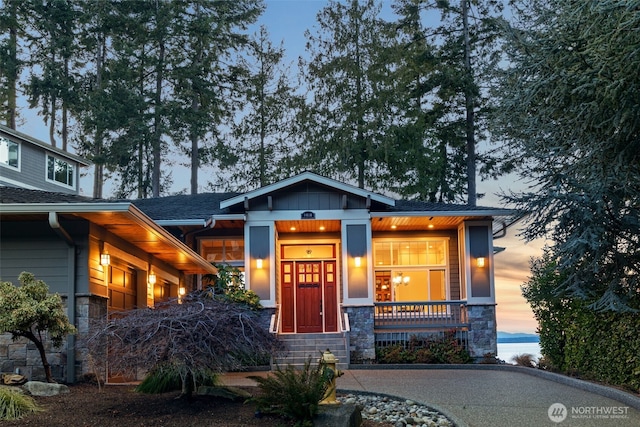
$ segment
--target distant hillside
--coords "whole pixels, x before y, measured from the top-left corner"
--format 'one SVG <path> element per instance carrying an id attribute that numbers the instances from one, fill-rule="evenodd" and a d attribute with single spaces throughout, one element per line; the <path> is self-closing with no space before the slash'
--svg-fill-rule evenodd
<path id="1" fill-rule="evenodd" d="M 497 343 L 535 343 L 539 342 L 539 336 L 536 334 L 517 333 L 497 332 Z"/>

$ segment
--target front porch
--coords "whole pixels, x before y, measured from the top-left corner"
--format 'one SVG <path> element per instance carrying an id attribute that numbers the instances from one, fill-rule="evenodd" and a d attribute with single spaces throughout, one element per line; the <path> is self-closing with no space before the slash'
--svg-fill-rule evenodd
<path id="1" fill-rule="evenodd" d="M 401 302 L 374 302 L 374 329 L 375 333 L 388 332 L 419 332 L 456 329 L 467 330 L 469 326 L 467 318 L 467 301 L 403 301 Z"/>
<path id="2" fill-rule="evenodd" d="M 414 337 L 434 339 L 447 336 L 455 338 L 460 345 L 466 349 L 474 360 L 479 361 L 487 354 L 495 351 L 495 305 L 471 305 L 461 300 L 442 301 L 376 302 L 373 306 L 341 307 L 341 320 L 338 333 L 329 334 L 280 334 L 287 342 L 285 346 L 290 357 L 298 350 L 305 350 L 295 360 L 295 364 L 302 364 L 308 356 L 314 357 L 328 347 L 335 353 L 340 354 L 340 361 L 343 369 L 352 364 L 376 363 L 375 349 L 391 345 L 405 345 Z M 271 318 L 271 333 L 278 333 L 278 309 Z M 278 361 L 286 363 L 294 361 L 285 357 Z M 331 343 L 324 340 L 333 339 Z"/>

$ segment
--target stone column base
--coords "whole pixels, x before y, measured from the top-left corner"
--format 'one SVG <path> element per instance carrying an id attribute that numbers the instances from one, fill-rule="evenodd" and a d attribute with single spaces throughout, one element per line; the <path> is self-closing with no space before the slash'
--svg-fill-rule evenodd
<path id="1" fill-rule="evenodd" d="M 467 311 L 468 321 L 470 325 L 468 337 L 468 344 L 470 354 L 476 362 L 481 360 L 489 355 L 496 357 L 497 354 L 496 308 L 494 304 L 488 305 L 467 305 Z"/>

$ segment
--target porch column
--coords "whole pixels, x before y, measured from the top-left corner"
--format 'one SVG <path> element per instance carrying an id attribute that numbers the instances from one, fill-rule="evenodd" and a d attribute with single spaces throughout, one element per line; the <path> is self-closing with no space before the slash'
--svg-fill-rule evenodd
<path id="1" fill-rule="evenodd" d="M 259 224 L 253 223 L 245 225 L 246 229 L 245 234 L 248 238 L 245 247 L 245 265 L 246 281 L 248 288 L 252 290 L 260 297 L 261 303 L 264 307 L 275 307 L 275 285 L 271 279 L 274 270 L 273 253 L 274 243 L 273 222 L 263 222 Z"/>
<path id="2" fill-rule="evenodd" d="M 472 357 L 476 360 L 480 360 L 487 354 L 497 355 L 496 307 L 495 298 L 493 256 L 492 221 L 466 221 L 459 228 L 459 235 L 461 244 L 462 286 L 462 294 L 466 296 L 468 321 L 470 325 L 469 332 L 469 350 Z"/>

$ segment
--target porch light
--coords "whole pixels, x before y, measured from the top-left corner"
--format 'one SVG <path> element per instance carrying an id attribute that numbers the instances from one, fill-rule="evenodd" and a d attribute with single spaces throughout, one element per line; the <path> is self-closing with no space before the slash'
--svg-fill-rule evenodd
<path id="1" fill-rule="evenodd" d="M 184 287 L 180 287 L 179 290 L 179 294 L 180 296 L 184 296 L 186 293 L 186 288 Z"/>
<path id="2" fill-rule="evenodd" d="M 148 283 L 152 285 L 155 285 L 157 281 L 157 277 L 155 273 L 151 272 L 148 276 Z"/>
<path id="3" fill-rule="evenodd" d="M 486 267 L 485 266 L 485 258 L 483 257 L 478 257 L 477 260 L 477 267 L 482 268 Z"/>
<path id="4" fill-rule="evenodd" d="M 105 266 L 111 265 L 110 264 L 110 256 L 109 254 L 105 252 L 100 255 L 100 265 Z"/>
<path id="5" fill-rule="evenodd" d="M 359 268 L 360 266 L 361 268 L 362 263 L 361 256 L 360 258 L 359 256 L 354 258 L 355 267 Z"/>
<path id="6" fill-rule="evenodd" d="M 263 259 L 259 258 L 256 261 L 256 268 L 258 269 L 262 269 L 263 267 Z"/>

